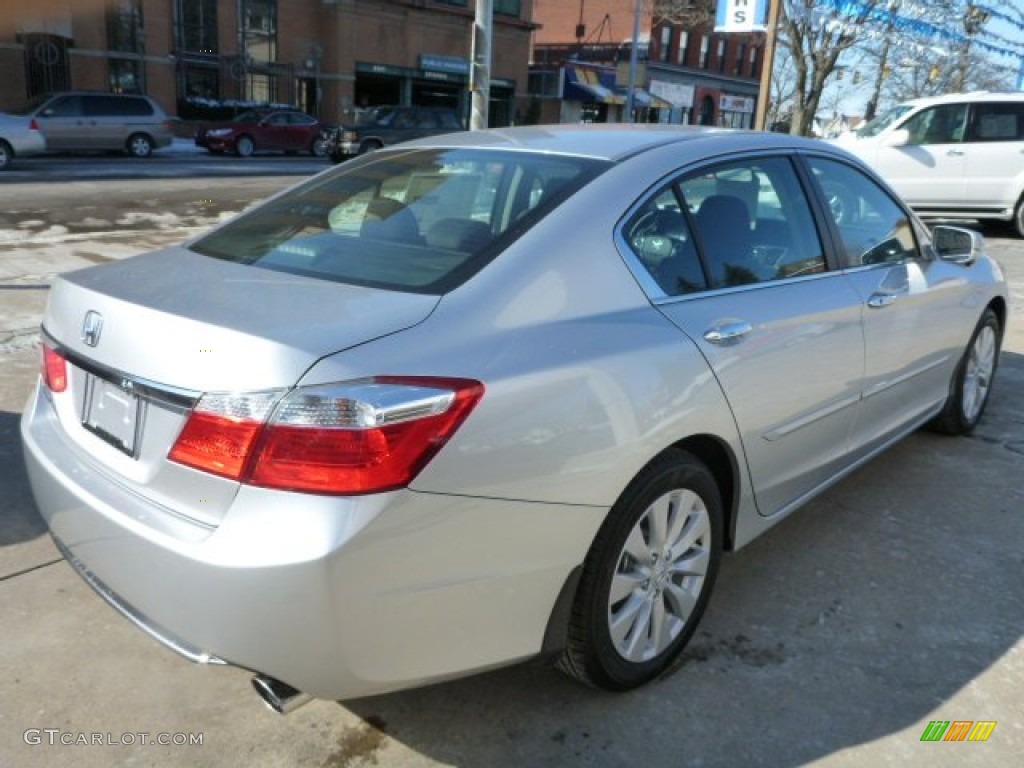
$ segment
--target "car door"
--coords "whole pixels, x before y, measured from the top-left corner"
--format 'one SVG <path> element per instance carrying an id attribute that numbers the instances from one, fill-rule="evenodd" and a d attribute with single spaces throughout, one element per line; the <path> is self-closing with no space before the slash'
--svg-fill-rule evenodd
<path id="1" fill-rule="evenodd" d="M 275 112 L 264 117 L 258 124 L 256 134 L 256 144 L 259 149 L 278 150 L 287 150 L 292 149 L 289 137 L 288 113 L 282 112 Z"/>
<path id="2" fill-rule="evenodd" d="M 127 138 L 127 119 L 125 113 L 126 99 L 115 95 L 89 94 L 83 96 L 83 107 L 91 149 L 116 150 L 124 149 Z"/>
<path id="3" fill-rule="evenodd" d="M 881 146 L 877 149 L 873 165 L 878 172 L 900 195 L 910 206 L 932 209 L 959 206 L 964 198 L 964 180 L 966 165 L 965 137 L 967 116 L 967 103 L 952 103 L 938 105 L 923 109 L 909 117 L 898 127 L 909 132 L 909 142 L 900 146 Z"/>
<path id="4" fill-rule="evenodd" d="M 799 500 L 836 473 L 848 461 L 849 439 L 858 404 L 864 357 L 860 299 L 844 275 L 830 267 L 806 192 L 791 159 L 783 154 L 705 166 L 684 175 L 649 200 L 623 228 L 623 238 L 652 278 L 656 306 L 699 347 L 727 398 L 741 436 L 760 514 L 772 515 Z"/>
<path id="5" fill-rule="evenodd" d="M 961 267 L 936 259 L 917 220 L 875 180 L 858 168 L 835 159 L 813 156 L 806 158 L 812 174 L 833 203 L 828 212 L 840 244 L 844 275 L 857 293 L 861 303 L 865 341 L 865 370 L 861 404 L 853 437 L 855 455 L 866 455 L 918 423 L 924 413 L 946 400 L 952 375 L 963 349 L 962 328 L 973 326 L 969 283 L 958 274 Z"/>
<path id="6" fill-rule="evenodd" d="M 972 106 L 966 147 L 968 160 L 965 181 L 965 200 L 970 207 L 993 210 L 1013 208 L 1022 194 L 1021 175 L 1024 168 L 1024 98 L 1012 101 L 975 102 Z"/>

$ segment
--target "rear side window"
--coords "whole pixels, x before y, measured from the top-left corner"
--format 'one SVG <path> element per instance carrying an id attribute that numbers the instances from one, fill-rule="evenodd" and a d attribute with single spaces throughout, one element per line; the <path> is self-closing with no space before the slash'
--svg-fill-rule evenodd
<path id="1" fill-rule="evenodd" d="M 149 116 L 153 114 L 152 106 L 147 100 L 136 97 L 125 97 L 113 95 L 89 95 L 82 97 L 85 105 L 85 112 L 86 116 L 105 117 L 122 117 Z"/>
<path id="2" fill-rule="evenodd" d="M 829 213 L 841 237 L 843 246 L 843 266 L 848 267 L 899 262 L 920 257 L 911 221 L 906 213 L 887 192 L 862 172 L 846 164 L 819 157 L 811 157 L 809 164 L 827 200 Z"/>
<path id="3" fill-rule="evenodd" d="M 313 179 L 220 228 L 190 246 L 196 251 L 215 258 L 324 279 L 403 291 L 441 294 L 461 284 L 516 238 L 584 184 L 606 169 L 609 163 L 583 158 L 558 157 L 535 153 L 470 150 L 406 150 L 398 153 L 378 152 Z"/>
<path id="4" fill-rule="evenodd" d="M 767 157 L 708 167 L 687 175 L 646 202 L 625 226 L 622 236 L 668 297 L 709 289 L 719 289 L 810 275 L 827 270 L 824 253 L 805 192 L 789 159 L 782 157 Z"/>
<path id="5" fill-rule="evenodd" d="M 1001 102 L 981 103 L 975 104 L 971 140 L 977 142 L 1024 141 L 1024 101 L 1020 102 Z"/>

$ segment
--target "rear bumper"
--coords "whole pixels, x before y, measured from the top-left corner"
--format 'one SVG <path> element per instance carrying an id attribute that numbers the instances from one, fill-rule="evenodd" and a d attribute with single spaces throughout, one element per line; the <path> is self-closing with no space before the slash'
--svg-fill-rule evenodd
<path id="1" fill-rule="evenodd" d="M 310 496 L 242 487 L 223 521 L 216 528 L 167 517 L 168 512 L 127 489 L 65 438 L 47 397 L 36 390 L 26 408 L 21 427 L 30 482 L 41 513 L 72 564 L 111 603 L 156 638 L 195 661 L 226 662 L 266 674 L 319 698 L 350 698 L 420 685 L 528 658 L 541 650 L 545 629 L 563 582 L 584 555 L 606 511 L 602 508 L 536 504 L 400 491 L 373 496 L 345 498 Z"/>

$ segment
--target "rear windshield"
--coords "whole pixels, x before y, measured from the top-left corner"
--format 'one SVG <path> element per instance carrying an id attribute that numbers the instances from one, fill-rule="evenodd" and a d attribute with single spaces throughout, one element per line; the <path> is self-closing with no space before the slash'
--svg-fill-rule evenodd
<path id="1" fill-rule="evenodd" d="M 190 245 L 193 250 L 210 257 L 334 281 L 409 292 L 442 294 L 460 285 L 564 199 L 608 167 L 609 163 L 589 159 L 513 151 L 428 149 L 381 151 L 342 165 L 258 207 Z"/>

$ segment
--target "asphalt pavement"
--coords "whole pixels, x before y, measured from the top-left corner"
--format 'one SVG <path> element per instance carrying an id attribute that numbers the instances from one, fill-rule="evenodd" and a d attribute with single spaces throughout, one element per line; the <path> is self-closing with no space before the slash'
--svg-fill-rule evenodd
<path id="1" fill-rule="evenodd" d="M 284 718 L 263 708 L 241 670 L 194 666 L 161 647 L 106 606 L 58 556 L 30 499 L 16 424 L 38 370 L 38 322 L 53 275 L 182 239 L 278 187 L 280 180 L 261 180 L 246 192 L 247 182 L 150 182 L 144 195 L 129 185 L 52 188 L 0 184 L 0 645 L 0 766 L 434 766 L 905 766 L 1020 766 L 1024 757 L 1024 423 L 1024 242 L 990 232 L 990 247 L 1006 266 L 1014 290 L 1011 323 L 989 409 L 973 437 L 952 439 L 919 432 L 851 476 L 746 548 L 726 558 L 708 612 L 677 673 L 641 690 L 618 696 L 583 688 L 543 665 L 526 664 L 434 687 L 343 703 L 317 701 Z M 932 720 L 997 722 L 987 742 L 921 742 Z M 110 210 L 76 218 L 67 212 L 73 201 L 92 202 L 105 194 Z M 156 211 L 175 214 L 168 218 L 120 225 L 117 217 Z M 196 195 L 222 202 L 188 209 Z M 409 627 L 408 641 L 419 642 L 415 625 Z"/>

